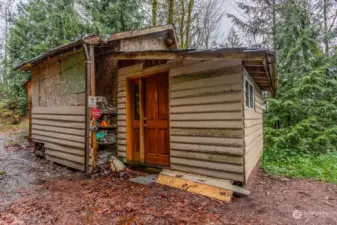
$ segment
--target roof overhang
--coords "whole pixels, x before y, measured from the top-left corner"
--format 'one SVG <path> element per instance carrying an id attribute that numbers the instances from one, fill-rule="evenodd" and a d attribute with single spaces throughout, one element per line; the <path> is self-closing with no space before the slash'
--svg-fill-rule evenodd
<path id="1" fill-rule="evenodd" d="M 91 45 L 106 44 L 110 42 L 125 39 L 146 35 L 159 33 L 163 32 L 167 32 L 169 37 L 172 42 L 170 44 L 171 48 L 176 49 L 178 43 L 176 37 L 174 25 L 170 24 L 166 25 L 148 28 L 130 31 L 112 34 L 108 34 L 105 38 L 101 38 L 100 36 L 96 35 L 85 36 L 85 37 L 78 39 L 66 44 L 57 47 L 52 49 L 47 52 L 27 61 L 22 63 L 14 68 L 15 69 L 25 71 L 29 70 L 33 67 L 42 62 L 50 58 L 52 58 L 62 54 L 72 52 L 72 51 L 77 52 L 80 47 L 81 49 L 84 43 Z"/>
<path id="2" fill-rule="evenodd" d="M 247 48 L 223 48 L 219 49 L 197 50 L 166 50 L 125 52 L 107 52 L 104 54 L 109 54 L 109 57 L 119 60 L 236 60 L 242 60 L 243 65 L 248 72 L 259 87 L 263 90 L 269 91 L 274 97 L 276 93 L 276 62 L 275 53 L 267 49 Z"/>

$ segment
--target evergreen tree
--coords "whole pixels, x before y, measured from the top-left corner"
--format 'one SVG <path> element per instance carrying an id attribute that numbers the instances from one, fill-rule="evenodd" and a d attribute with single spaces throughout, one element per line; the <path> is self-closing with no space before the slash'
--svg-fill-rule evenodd
<path id="1" fill-rule="evenodd" d="M 281 4 L 282 0 L 263 0 L 265 1 L 257 0 L 251 0 L 250 2 L 244 1 L 240 1 L 236 2 L 237 8 L 245 15 L 245 19 L 241 19 L 241 18 L 233 14 L 228 13 L 227 17 L 231 19 L 232 23 L 241 30 L 247 34 L 252 41 L 254 45 L 258 45 L 267 47 L 271 47 L 276 50 L 277 38 L 277 27 L 278 15 L 279 11 L 278 6 Z"/>
<path id="2" fill-rule="evenodd" d="M 323 55 L 317 33 L 309 11 L 303 1 L 289 1 L 281 5 L 280 12 L 281 17 L 279 31 L 278 68 L 279 72 L 278 93 L 276 99 L 268 98 L 268 109 L 265 115 L 265 137 L 268 148 L 267 147 L 266 157 L 278 157 L 269 160 L 279 160 L 283 157 L 296 154 L 316 154 L 337 151 L 337 76 L 335 68 L 336 64 L 336 56 L 328 57 Z"/>
<path id="3" fill-rule="evenodd" d="M 9 72 L 5 78 L 8 82 L 9 96 L 12 99 L 18 104 L 20 108 L 25 109 L 26 100 L 25 91 L 23 87 L 24 82 L 28 79 L 29 74 L 11 70 L 17 65 L 22 62 L 37 56 L 50 49 L 75 39 L 81 37 L 89 32 L 89 28 L 81 22 L 78 14 L 75 8 L 75 0 L 60 0 L 56 1 L 52 0 L 33 0 L 28 3 L 21 3 L 18 7 L 18 11 L 15 17 L 14 25 L 9 30 L 7 46 L 8 52 L 8 63 L 6 66 Z"/>
<path id="4" fill-rule="evenodd" d="M 137 29 L 141 27 L 144 23 L 144 16 L 142 16 L 139 9 L 137 0 L 82 0 L 82 4 L 83 4 L 86 11 L 87 16 L 88 24 L 92 29 L 94 33 L 102 35 L 110 33 L 120 32 L 130 30 Z"/>
<path id="5" fill-rule="evenodd" d="M 231 28 L 230 32 L 228 34 L 221 44 L 220 43 L 220 47 L 232 48 L 237 47 L 242 47 L 243 45 L 241 41 L 241 38 L 237 33 L 234 28 Z"/>

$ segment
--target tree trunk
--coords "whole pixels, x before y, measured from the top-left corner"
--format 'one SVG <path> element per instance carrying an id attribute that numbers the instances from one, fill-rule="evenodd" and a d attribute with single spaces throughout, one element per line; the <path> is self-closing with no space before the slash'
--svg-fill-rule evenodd
<path id="1" fill-rule="evenodd" d="M 153 0 L 152 5 L 152 12 L 153 22 L 153 26 L 157 26 L 157 14 L 158 4 L 158 0 Z"/>
<path id="2" fill-rule="evenodd" d="M 328 9 L 327 11 L 328 7 L 328 0 L 323 0 L 324 5 L 323 5 L 324 27 L 324 38 L 325 54 L 328 55 L 329 53 L 329 40 L 328 36 L 329 32 L 328 31 Z"/>
<path id="3" fill-rule="evenodd" d="M 181 15 L 180 28 L 180 48 L 183 49 L 184 49 L 184 33 L 185 17 L 185 9 L 184 0 L 181 0 L 181 7 L 182 11 Z"/>
<path id="4" fill-rule="evenodd" d="M 272 26 L 273 40 L 273 49 L 276 50 L 277 46 L 277 37 L 276 22 L 276 5 L 275 0 L 273 0 L 272 5 L 272 12 L 273 22 Z"/>
<path id="5" fill-rule="evenodd" d="M 194 6 L 194 0 L 190 0 L 189 2 L 188 9 L 188 16 L 186 29 L 186 33 L 185 48 L 189 48 L 190 46 L 190 39 L 191 41 L 190 35 L 191 23 L 192 17 L 191 19 L 192 15 L 192 11 Z"/>
<path id="6" fill-rule="evenodd" d="M 172 24 L 173 22 L 174 7 L 174 0 L 170 0 L 169 8 L 168 23 L 168 24 Z"/>

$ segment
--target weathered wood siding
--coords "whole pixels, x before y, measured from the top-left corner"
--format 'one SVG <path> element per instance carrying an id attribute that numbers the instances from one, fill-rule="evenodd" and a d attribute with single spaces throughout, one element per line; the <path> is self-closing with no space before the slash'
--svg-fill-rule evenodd
<path id="1" fill-rule="evenodd" d="M 120 40 L 120 51 L 136 51 L 155 50 L 159 50 L 168 49 L 168 48 L 165 42 L 165 35 L 164 37 L 162 33 L 156 33 L 158 34 L 154 34 L 136 37 L 125 39 Z"/>
<path id="2" fill-rule="evenodd" d="M 85 94 L 82 90 L 85 74 L 83 74 L 83 80 L 81 80 L 81 74 L 76 74 L 82 70 L 85 63 L 82 59 L 82 55 L 75 57 L 71 56 L 65 56 L 60 59 L 50 59 L 40 64 L 32 70 L 32 139 L 36 142 L 44 143 L 46 158 L 56 163 L 80 170 L 84 170 L 85 134 Z M 75 85 L 78 80 L 81 86 L 74 89 L 68 84 Z M 72 62 L 67 62 L 62 69 L 62 65 L 68 58 Z M 66 84 L 69 90 L 64 90 Z M 83 52 L 80 52 L 74 55 L 83 54 Z M 71 77 L 68 78 L 69 70 Z"/>
<path id="3" fill-rule="evenodd" d="M 167 62 L 176 65 L 169 72 L 170 114 L 170 163 L 171 169 L 181 171 L 188 172 L 237 181 L 244 181 L 244 154 L 243 85 L 243 77 L 241 61 L 213 61 L 201 62 L 197 61 Z M 140 63 L 132 66 L 119 69 L 118 76 L 118 124 L 118 156 L 126 158 L 127 144 L 133 140 L 127 140 L 126 113 L 127 108 L 126 101 L 126 78 L 148 72 L 152 68 L 144 69 L 144 64 Z M 157 67 L 167 67 L 168 63 Z"/>
<path id="4" fill-rule="evenodd" d="M 46 158 L 54 162 L 73 168 L 80 170 L 84 170 L 85 135 L 85 107 L 81 106 L 76 107 L 34 107 L 32 111 L 32 135 L 33 141 L 44 143 Z"/>
<path id="5" fill-rule="evenodd" d="M 188 172 L 226 179 L 240 181 L 244 181 L 244 167 L 243 163 L 244 147 L 243 138 L 244 134 L 243 127 L 243 106 L 242 102 L 243 98 L 242 83 L 243 78 L 242 73 L 241 61 L 210 61 L 187 65 L 177 68 L 171 69 L 169 76 L 170 104 L 170 141 L 171 155 L 170 159 L 171 169 L 181 171 Z"/>
<path id="6" fill-rule="evenodd" d="M 262 93 L 260 89 L 252 79 L 249 75 L 245 69 L 244 72 L 244 77 L 250 81 L 254 86 L 254 108 L 247 108 L 245 103 L 244 106 L 245 107 L 244 114 L 244 132 L 245 138 L 244 136 L 245 150 L 245 180 L 247 181 L 251 173 L 256 166 L 260 159 L 262 154 L 263 146 L 263 124 Z M 245 95 L 244 96 L 244 102 L 246 102 Z M 244 87 L 244 81 L 243 84 Z"/>
<path id="7" fill-rule="evenodd" d="M 62 78 L 61 74 L 70 71 L 70 69 L 77 66 L 84 66 L 85 64 L 84 60 L 80 62 L 74 60 L 73 67 L 70 65 L 67 70 L 61 72 L 61 63 L 67 60 L 70 56 L 66 56 L 61 59 L 56 59 L 56 58 L 48 60 L 40 64 L 32 69 L 32 107 L 54 107 L 77 106 L 85 106 L 85 95 L 84 91 L 74 91 L 74 93 L 64 93 L 65 90 L 63 88 L 65 83 L 71 83 L 75 86 L 77 81 L 83 83 L 85 78 L 85 74 L 83 74 L 83 80 L 65 80 L 64 77 Z M 81 52 L 77 53 L 77 55 L 84 54 Z"/>

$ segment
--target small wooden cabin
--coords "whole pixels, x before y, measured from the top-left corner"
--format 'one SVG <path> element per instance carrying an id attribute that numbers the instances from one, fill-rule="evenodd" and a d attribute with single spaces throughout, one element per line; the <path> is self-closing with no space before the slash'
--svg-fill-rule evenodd
<path id="1" fill-rule="evenodd" d="M 263 148 L 263 128 L 262 124 L 263 100 L 262 92 L 266 91 L 275 94 L 275 54 L 265 49 L 233 48 L 206 50 L 178 50 L 174 27 L 170 25 L 157 27 L 109 35 L 106 39 L 95 36 L 89 36 L 54 49 L 17 67 L 20 70 L 32 72 L 32 139 L 37 142 L 44 143 L 46 158 L 54 162 L 84 171 L 90 171 L 95 165 L 97 147 L 91 138 L 94 134 L 90 127 L 91 119 L 88 106 L 88 96 L 105 96 L 109 102 L 117 104 L 117 155 L 127 162 L 139 163 L 239 182 L 245 184 L 259 161 Z"/>

